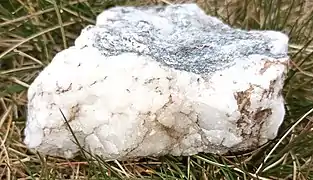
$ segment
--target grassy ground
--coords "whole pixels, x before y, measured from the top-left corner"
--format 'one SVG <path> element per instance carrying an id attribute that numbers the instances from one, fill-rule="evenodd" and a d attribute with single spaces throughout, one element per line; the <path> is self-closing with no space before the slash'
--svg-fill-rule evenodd
<path id="1" fill-rule="evenodd" d="M 89 161 L 82 156 L 68 160 L 59 158 L 45 157 L 30 153 L 23 144 L 23 130 L 26 119 L 26 93 L 29 85 L 40 71 L 45 67 L 57 52 L 72 45 L 74 40 L 85 25 L 94 23 L 96 15 L 106 8 L 123 4 L 140 5 L 162 3 L 179 3 L 184 1 L 139 0 L 133 1 L 119 0 L 66 0 L 0 0 L 0 141 L 0 179 L 198 179 L 262 179 L 292 179 L 296 180 L 313 179 L 313 118 L 311 114 L 313 106 L 312 80 L 313 76 L 313 2 L 308 0 L 201 0 L 196 2 L 211 15 L 219 16 L 228 24 L 246 29 L 269 29 L 282 31 L 290 35 L 289 53 L 292 61 L 284 90 L 287 113 L 285 120 L 276 139 L 254 151 L 243 154 L 230 154 L 223 156 L 208 154 L 200 154 L 189 157 L 174 157 L 168 156 L 157 158 L 148 158 L 133 162 L 105 162 L 100 159 Z"/>

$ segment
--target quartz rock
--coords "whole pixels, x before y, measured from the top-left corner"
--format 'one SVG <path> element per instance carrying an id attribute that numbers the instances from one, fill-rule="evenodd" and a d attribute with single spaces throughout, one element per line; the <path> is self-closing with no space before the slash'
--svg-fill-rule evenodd
<path id="1" fill-rule="evenodd" d="M 272 31 L 247 31 L 230 27 L 217 18 L 208 15 L 195 4 L 182 4 L 178 5 L 141 7 L 116 7 L 106 10 L 97 17 L 96 24 L 84 28 L 72 47 L 58 53 L 49 64 L 32 83 L 28 91 L 28 114 L 24 141 L 28 148 L 43 154 L 71 158 L 78 153 L 79 149 L 61 113 L 62 112 L 72 129 L 81 146 L 92 153 L 101 156 L 105 159 L 124 159 L 171 154 L 177 156 L 186 156 L 201 152 L 223 154 L 230 151 L 234 152 L 254 149 L 277 136 L 277 132 L 284 118 L 285 112 L 282 90 L 289 58 L 287 54 L 288 37 L 280 32 Z"/>

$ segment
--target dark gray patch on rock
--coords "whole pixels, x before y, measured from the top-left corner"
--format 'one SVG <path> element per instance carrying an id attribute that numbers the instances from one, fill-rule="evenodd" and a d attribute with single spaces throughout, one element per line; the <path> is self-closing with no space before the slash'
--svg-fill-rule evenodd
<path id="1" fill-rule="evenodd" d="M 87 28 L 92 38 L 89 45 L 98 48 L 101 53 L 107 56 L 114 56 L 123 53 L 135 53 L 152 57 L 157 61 L 166 66 L 179 70 L 191 72 L 198 74 L 209 74 L 230 66 L 238 59 L 245 59 L 249 60 L 248 55 L 257 54 L 275 58 L 285 57 L 287 53 L 277 54 L 271 53 L 271 43 L 273 40 L 260 31 L 247 31 L 231 28 L 215 18 L 207 15 L 195 4 L 184 4 L 180 5 L 143 7 L 115 7 L 103 12 L 112 15 L 103 22 L 99 18 L 96 26 Z"/>

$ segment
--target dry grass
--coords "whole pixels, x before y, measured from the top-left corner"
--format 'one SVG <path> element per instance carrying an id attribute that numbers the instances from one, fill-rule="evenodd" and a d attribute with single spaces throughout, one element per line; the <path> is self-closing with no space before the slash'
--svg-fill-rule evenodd
<path id="1" fill-rule="evenodd" d="M 37 75 L 50 61 L 57 52 L 71 46 L 83 27 L 94 22 L 96 15 L 106 8 L 116 5 L 143 5 L 161 3 L 180 3 L 189 1 L 151 0 L 121 1 L 63 0 L 1 0 L 0 5 L 0 112 L 0 179 L 7 179 L 204 179 L 291 179 L 296 180 L 313 179 L 313 119 L 312 115 L 313 101 L 312 84 L 313 74 L 313 2 L 309 0 L 200 0 L 196 2 L 211 15 L 218 16 L 230 25 L 247 29 L 269 29 L 282 31 L 290 35 L 289 53 L 292 61 L 284 91 L 286 102 L 287 115 L 277 138 L 256 150 L 242 154 L 231 154 L 223 156 L 208 154 L 200 154 L 189 157 L 174 157 L 168 156 L 157 158 L 148 158 L 135 162 L 105 162 L 98 158 L 94 161 L 87 160 L 81 156 L 74 159 L 64 159 L 52 157 L 44 157 L 29 152 L 22 142 L 26 118 L 27 88 Z"/>

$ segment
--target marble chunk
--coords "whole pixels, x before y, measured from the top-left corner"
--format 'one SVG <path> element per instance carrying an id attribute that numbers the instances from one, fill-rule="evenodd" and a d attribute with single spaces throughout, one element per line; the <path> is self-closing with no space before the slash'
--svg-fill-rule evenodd
<path id="1" fill-rule="evenodd" d="M 58 53 L 51 62 L 38 76 L 30 86 L 28 92 L 28 114 L 24 141 L 28 148 L 43 154 L 70 158 L 75 156 L 79 151 L 60 111 L 64 114 L 81 146 L 93 153 L 101 156 L 105 159 L 125 159 L 149 156 L 159 156 L 169 154 L 177 156 L 186 156 L 202 152 L 223 154 L 229 151 L 234 152 L 253 149 L 276 137 L 279 128 L 284 118 L 285 112 L 282 91 L 289 58 L 287 54 L 288 48 L 288 37 L 282 33 L 274 31 L 247 31 L 230 27 L 217 18 L 208 15 L 195 4 L 181 4 L 179 5 L 140 7 L 114 7 L 99 14 L 95 25 L 90 25 L 83 29 L 74 46 Z"/>

